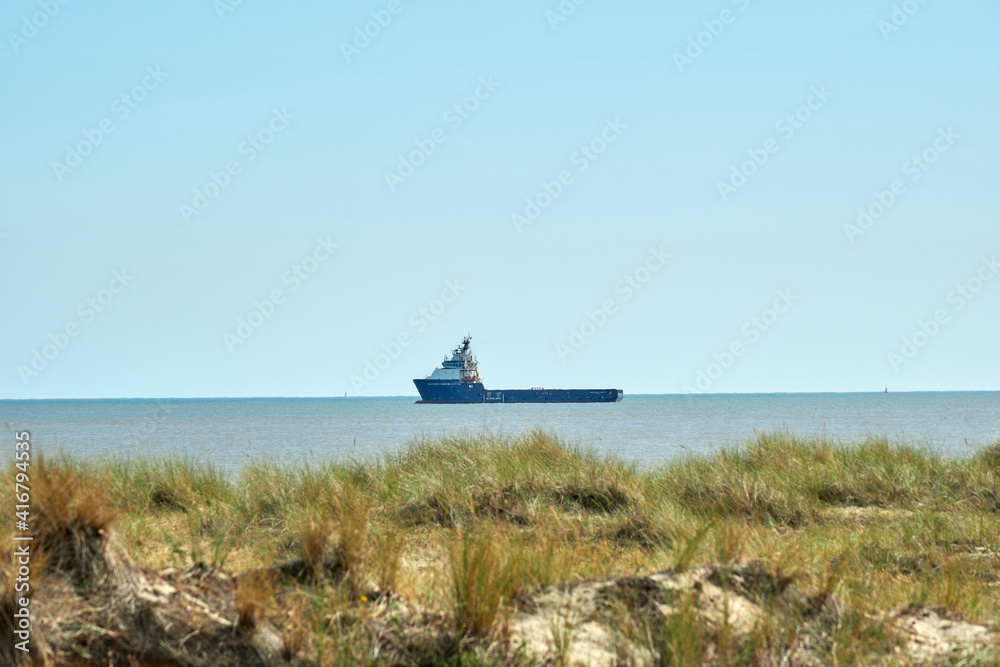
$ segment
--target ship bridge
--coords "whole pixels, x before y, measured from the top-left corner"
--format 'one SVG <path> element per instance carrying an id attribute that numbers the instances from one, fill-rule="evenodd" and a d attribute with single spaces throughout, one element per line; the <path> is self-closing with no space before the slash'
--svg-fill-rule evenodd
<path id="1" fill-rule="evenodd" d="M 467 335 L 459 346 L 454 349 L 450 359 L 446 356 L 440 368 L 435 369 L 428 378 L 432 379 L 457 380 L 461 382 L 481 382 L 478 372 L 478 363 L 471 350 L 471 336 Z"/>

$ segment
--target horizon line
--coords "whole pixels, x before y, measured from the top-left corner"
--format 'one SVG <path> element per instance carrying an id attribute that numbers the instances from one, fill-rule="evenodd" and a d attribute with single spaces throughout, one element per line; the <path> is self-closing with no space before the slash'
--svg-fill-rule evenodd
<path id="1" fill-rule="evenodd" d="M 185 396 L 151 397 L 143 396 L 123 397 L 65 397 L 43 398 L 0 398 L 0 402 L 116 400 L 120 401 L 141 400 L 166 400 L 292 400 L 299 399 L 332 400 L 385 399 L 394 398 L 419 400 L 419 395 L 401 395 L 307 396 L 309 395 L 287 396 Z M 774 392 L 710 392 L 688 393 L 626 393 L 624 397 L 697 397 L 720 396 L 762 396 L 785 395 L 810 395 L 893 394 L 1000 393 L 1000 389 L 971 390 L 908 390 L 887 392 L 883 390 L 865 391 L 796 391 Z M 481 403 L 468 403 L 469 406 Z M 520 403 L 510 405 L 523 405 Z"/>

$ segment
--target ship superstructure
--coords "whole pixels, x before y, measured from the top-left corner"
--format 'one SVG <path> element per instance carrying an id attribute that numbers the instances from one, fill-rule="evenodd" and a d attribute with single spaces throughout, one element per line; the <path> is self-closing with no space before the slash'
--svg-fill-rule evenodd
<path id="1" fill-rule="evenodd" d="M 471 335 L 463 338 L 462 343 L 453 350 L 451 358 L 445 357 L 441 367 L 435 369 L 428 379 L 443 380 L 455 380 L 459 382 L 469 383 L 481 382 L 478 371 L 478 363 L 471 349 Z"/>

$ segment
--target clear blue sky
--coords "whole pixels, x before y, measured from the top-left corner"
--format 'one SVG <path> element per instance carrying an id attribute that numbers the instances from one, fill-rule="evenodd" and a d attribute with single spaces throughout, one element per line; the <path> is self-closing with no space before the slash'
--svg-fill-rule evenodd
<path id="1" fill-rule="evenodd" d="M 487 387 L 620 387 L 628 393 L 914 390 L 994 390 L 1000 388 L 1000 276 L 990 262 L 1000 253 L 998 168 L 1000 100 L 1000 4 L 985 0 L 906 2 L 829 0 L 587 1 L 562 17 L 558 0 L 494 3 L 386 1 L 277 3 L 254 0 L 105 1 L 10 0 L 1 7 L 0 126 L 0 398 L 242 396 L 416 395 L 410 379 L 428 374 L 463 334 L 471 331 Z M 859 222 L 859 208 L 879 215 Z"/>

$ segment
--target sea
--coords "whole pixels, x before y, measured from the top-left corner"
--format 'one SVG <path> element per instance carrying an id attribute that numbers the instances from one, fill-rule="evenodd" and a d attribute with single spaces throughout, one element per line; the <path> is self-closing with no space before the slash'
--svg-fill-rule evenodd
<path id="1" fill-rule="evenodd" d="M 0 459 L 12 458 L 16 432 L 29 431 L 34 452 L 93 460 L 179 457 L 233 474 L 250 463 L 285 465 L 320 464 L 326 461 L 370 460 L 396 452 L 421 438 L 479 435 L 514 436 L 539 428 L 581 448 L 614 455 L 647 466 L 742 445 L 763 433 L 788 433 L 801 437 L 818 437 L 846 444 L 877 436 L 926 448 L 946 456 L 962 457 L 1000 440 L 1000 392 L 930 392 L 922 393 L 888 393 L 688 395 L 628 395 L 616 404 L 507 404 L 427 405 L 415 403 L 415 397 L 54 400 L 0 400 L 0 445 Z"/>

